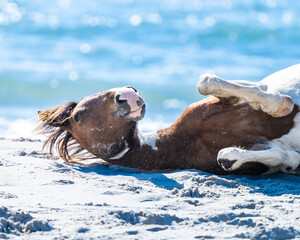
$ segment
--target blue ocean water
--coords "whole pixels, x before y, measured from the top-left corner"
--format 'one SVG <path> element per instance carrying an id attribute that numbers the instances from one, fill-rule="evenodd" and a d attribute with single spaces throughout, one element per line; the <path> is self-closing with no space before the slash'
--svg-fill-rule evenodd
<path id="1" fill-rule="evenodd" d="M 275 71 L 300 62 L 300 1 L 292 0 L 215 0 L 211 1 L 207 0 L 112 0 L 108 1 L 100 0 L 56 0 L 50 1 L 0 0 L 0 118 L 10 121 L 34 116 L 37 109 L 43 109 L 71 100 L 79 100 L 85 96 L 114 87 L 131 85 L 140 90 L 147 104 L 147 117 L 156 121 L 167 122 L 174 121 L 187 105 L 203 98 L 196 92 L 196 82 L 199 75 L 205 72 L 213 72 L 225 79 L 240 79 L 256 81 Z"/>

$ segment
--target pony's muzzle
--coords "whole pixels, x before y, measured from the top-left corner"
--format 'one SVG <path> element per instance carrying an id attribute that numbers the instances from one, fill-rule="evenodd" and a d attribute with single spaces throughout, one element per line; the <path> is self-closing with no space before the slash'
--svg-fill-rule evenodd
<path id="1" fill-rule="evenodd" d="M 125 117 L 129 118 L 133 118 L 131 119 L 139 118 L 143 118 L 145 111 L 145 105 L 144 101 L 140 96 L 138 92 L 133 88 L 129 87 L 127 87 L 121 91 L 116 93 L 115 100 L 116 104 L 121 108 L 126 109 L 128 109 L 128 112 L 121 117 L 127 116 Z"/>

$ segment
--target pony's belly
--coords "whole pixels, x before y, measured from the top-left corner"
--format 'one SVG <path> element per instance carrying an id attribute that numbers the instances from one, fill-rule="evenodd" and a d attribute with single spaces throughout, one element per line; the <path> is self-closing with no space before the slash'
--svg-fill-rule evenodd
<path id="1" fill-rule="evenodd" d="M 295 117 L 294 121 L 295 123 L 294 127 L 291 129 L 289 133 L 285 135 L 280 138 L 272 140 L 271 143 L 274 147 L 278 147 L 282 148 L 286 150 L 294 150 L 300 153 L 300 113 L 298 113 Z"/>
<path id="2" fill-rule="evenodd" d="M 300 64 L 297 64 L 282 70 L 270 75 L 261 81 L 262 83 L 267 85 L 268 89 L 267 91 L 277 91 L 282 94 L 287 95 L 291 97 L 294 103 L 300 107 Z M 295 123 L 294 127 L 290 131 L 289 133 L 285 135 L 278 139 L 273 140 L 271 143 L 275 145 L 283 148 L 287 150 L 292 150 L 299 151 L 300 155 L 300 112 L 295 117 L 294 121 Z"/>

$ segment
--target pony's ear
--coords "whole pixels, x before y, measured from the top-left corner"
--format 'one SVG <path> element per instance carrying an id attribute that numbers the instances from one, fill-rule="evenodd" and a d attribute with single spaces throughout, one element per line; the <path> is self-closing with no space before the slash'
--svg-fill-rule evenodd
<path id="1" fill-rule="evenodd" d="M 46 125 L 54 127 L 65 127 L 67 126 L 69 122 L 69 118 L 72 110 L 74 109 L 77 104 L 76 102 L 72 102 L 61 106 L 59 106 L 48 109 L 49 110 L 39 111 L 38 114 L 39 117 Z"/>

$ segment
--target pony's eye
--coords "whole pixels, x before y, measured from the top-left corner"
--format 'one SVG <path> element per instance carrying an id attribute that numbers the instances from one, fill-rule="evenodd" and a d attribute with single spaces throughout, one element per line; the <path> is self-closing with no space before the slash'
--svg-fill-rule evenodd
<path id="1" fill-rule="evenodd" d="M 83 114 L 82 110 L 81 112 L 77 112 L 74 117 L 74 119 L 77 123 L 78 122 L 81 120 Z"/>

